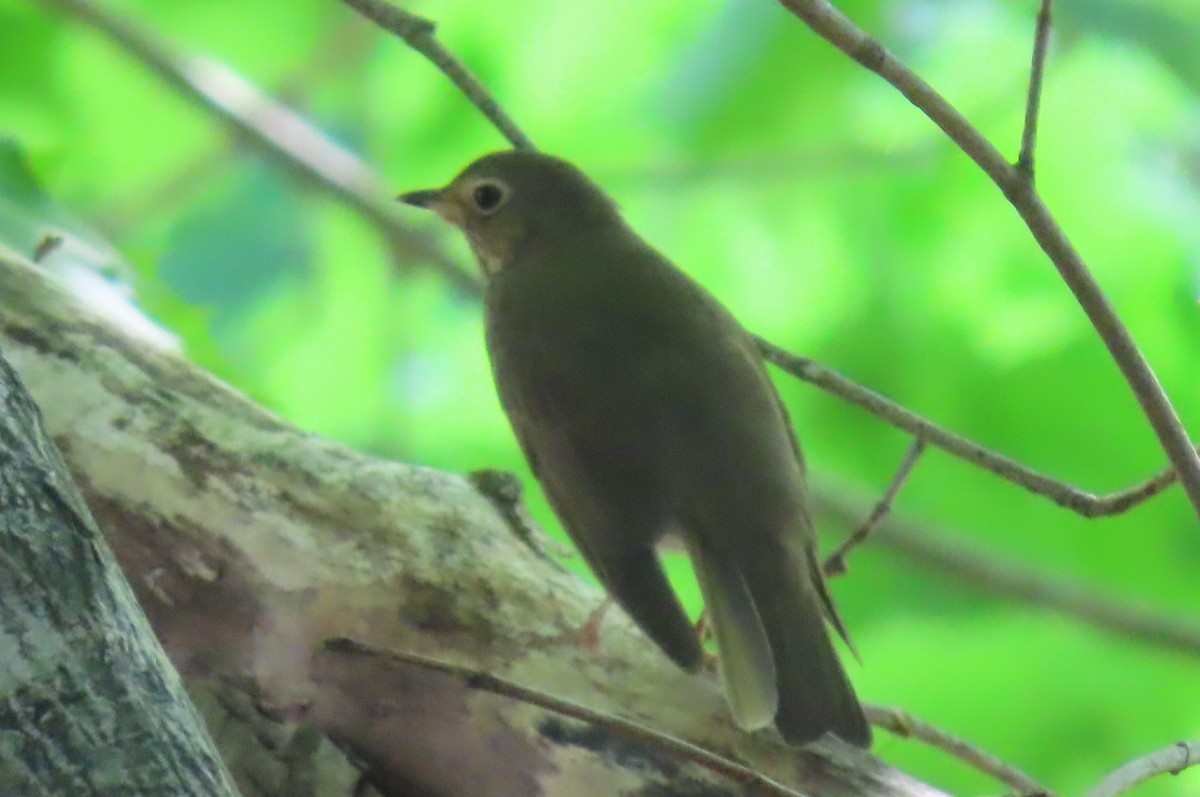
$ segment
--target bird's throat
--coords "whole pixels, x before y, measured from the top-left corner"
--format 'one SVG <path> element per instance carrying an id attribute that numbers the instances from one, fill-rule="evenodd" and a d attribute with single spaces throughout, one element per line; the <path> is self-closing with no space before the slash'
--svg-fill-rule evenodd
<path id="1" fill-rule="evenodd" d="M 497 274 L 508 260 L 511 254 L 506 247 L 498 245 L 493 241 L 485 242 L 482 237 L 468 233 L 469 243 L 485 276 L 489 277 Z"/>

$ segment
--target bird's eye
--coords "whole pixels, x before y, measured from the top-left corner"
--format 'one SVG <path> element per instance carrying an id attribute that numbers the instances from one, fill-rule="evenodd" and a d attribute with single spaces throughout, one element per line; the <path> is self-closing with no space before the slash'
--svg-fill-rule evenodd
<path id="1" fill-rule="evenodd" d="M 482 213 L 491 213 L 498 209 L 506 197 L 506 190 L 500 185 L 493 182 L 484 182 L 475 187 L 472 193 L 473 202 Z"/>

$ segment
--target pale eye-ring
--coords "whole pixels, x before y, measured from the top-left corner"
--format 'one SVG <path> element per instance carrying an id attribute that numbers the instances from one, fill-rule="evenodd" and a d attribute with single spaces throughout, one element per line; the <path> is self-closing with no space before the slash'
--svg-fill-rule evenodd
<path id="1" fill-rule="evenodd" d="M 478 184 L 472 191 L 472 200 L 475 206 L 481 213 L 488 214 L 495 212 L 503 203 L 507 197 L 507 189 L 499 182 L 486 181 Z"/>

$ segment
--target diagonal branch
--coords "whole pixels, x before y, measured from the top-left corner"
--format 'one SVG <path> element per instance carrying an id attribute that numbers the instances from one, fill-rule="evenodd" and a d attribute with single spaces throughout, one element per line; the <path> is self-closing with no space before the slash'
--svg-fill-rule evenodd
<path id="1" fill-rule="evenodd" d="M 393 248 L 421 259 L 445 277 L 459 292 L 478 295 L 478 282 L 436 244 L 433 237 L 404 225 L 375 174 L 351 153 L 340 147 L 289 109 L 266 96 L 226 66 L 210 59 L 180 56 L 137 25 L 87 0 L 40 0 L 45 7 L 59 9 L 93 27 L 139 61 L 182 96 L 206 112 L 219 118 L 230 130 L 268 156 L 294 176 L 333 195 L 365 217 L 381 231 Z"/>
<path id="2" fill-rule="evenodd" d="M 403 40 L 413 49 L 423 55 L 450 79 L 459 89 L 508 140 L 517 149 L 536 150 L 533 144 L 474 75 L 452 54 L 438 42 L 434 35 L 435 27 L 433 22 L 381 0 L 343 0 L 346 4 Z"/>
<path id="3" fill-rule="evenodd" d="M 1200 518 L 1200 458 L 1159 382 L 1104 293 L 1036 191 L 1027 175 L 1006 161 L 999 151 L 939 93 L 825 0 L 779 0 L 783 5 L 823 38 L 892 85 L 929 118 L 989 176 L 1020 215 L 1033 236 L 1059 272 L 1098 333 L 1136 397 L 1176 472 L 1193 508 Z"/>
<path id="4" fill-rule="evenodd" d="M 1050 794 L 1049 790 L 1028 775 L 995 756 L 980 749 L 960 738 L 918 719 L 902 709 L 868 705 L 863 708 L 871 724 L 885 729 L 897 736 L 915 738 L 928 744 L 1015 789 L 1018 793 L 1027 797 Z"/>
<path id="5" fill-rule="evenodd" d="M 1088 518 L 1120 514 L 1162 492 L 1176 481 L 1177 473 L 1169 468 L 1128 489 L 1099 497 L 1062 481 L 1052 479 L 950 431 L 805 358 L 797 357 L 762 339 L 756 339 L 766 358 L 787 372 L 863 408 L 929 443 Z M 379 0 L 344 0 L 389 29 L 432 60 L 515 145 L 532 147 L 528 139 L 505 113 L 491 111 L 499 105 L 472 76 L 432 40 L 432 24 Z M 1030 170 L 1032 175 L 1032 151 L 1050 21 L 1049 0 L 1045 1 L 1039 20 L 1028 111 L 1033 121 L 1027 124 L 1024 140 L 1028 142 Z M 975 146 L 994 151 L 989 142 L 926 85 L 927 92 L 942 102 L 957 122 L 951 126 Z M 873 43 L 854 57 L 868 64 L 877 58 L 889 57 L 877 43 Z M 1016 171 L 1000 158 L 1003 174 Z M 426 48 L 436 45 L 438 57 L 429 54 Z M 841 15 L 826 6 L 828 14 Z M 465 87 L 463 74 L 471 81 Z M 1189 440 L 1188 451 L 1195 458 Z"/>
<path id="6" fill-rule="evenodd" d="M 585 722 L 595 727 L 659 749 L 676 758 L 700 765 L 749 789 L 749 793 L 785 797 L 798 797 L 798 792 L 744 765 L 678 738 L 619 716 L 552 695 L 545 691 L 525 686 L 484 671 L 412 652 L 377 647 L 348 638 L 332 638 L 324 641 L 322 649 L 329 654 L 353 657 L 367 657 L 393 666 L 410 665 L 444 674 L 462 682 L 470 688 L 517 700 Z M 1047 789 L 1013 766 L 957 737 L 916 718 L 907 712 L 899 709 L 868 705 L 865 710 L 871 723 L 899 736 L 918 739 L 1026 794 L 1049 794 Z"/>
<path id="7" fill-rule="evenodd" d="M 429 672 L 321 653 L 319 643 L 338 628 L 381 648 L 414 650 L 643 720 L 674 737 L 690 740 L 803 793 L 894 797 L 935 792 L 868 754 L 842 745 L 796 751 L 771 734 L 745 734 L 730 721 L 717 681 L 675 667 L 622 615 L 607 621 L 603 657 L 578 645 L 577 630 L 600 597 L 598 589 L 540 557 L 514 535 L 491 500 L 458 475 L 371 458 L 292 427 L 176 354 L 148 348 L 90 312 L 43 270 L 0 253 L 0 345 L 44 411 L 48 432 L 60 445 L 156 631 L 178 664 L 201 677 L 246 684 L 273 716 L 304 721 L 307 735 L 327 735 L 367 764 L 372 782 L 405 794 L 409 783 L 445 783 L 447 760 L 456 762 L 450 775 L 470 794 L 481 784 L 513 784 L 487 794 L 526 794 L 542 785 L 592 782 L 600 792 L 651 790 L 679 782 L 711 795 L 745 793 L 694 767 L 671 767 L 660 753 L 550 719 L 522 705 L 475 695 L 469 685 Z"/>
<path id="8" fill-rule="evenodd" d="M 863 544 L 888 514 L 900 490 L 914 468 L 925 449 L 925 442 L 918 436 L 908 450 L 882 497 L 876 504 L 865 521 L 837 547 L 833 553 L 825 559 L 823 568 L 826 575 L 830 577 L 845 574 L 847 570 L 846 558 L 851 551 Z"/>
<path id="9" fill-rule="evenodd" d="M 801 797 L 798 792 L 763 774 L 722 756 L 678 738 L 616 715 L 596 709 L 525 686 L 489 673 L 414 653 L 392 649 L 382 649 L 347 638 L 335 638 L 324 641 L 323 648 L 327 652 L 349 656 L 363 656 L 393 664 L 409 664 L 448 675 L 460 680 L 473 689 L 490 692 L 567 716 L 659 749 L 678 759 L 695 763 L 760 794 L 776 797 Z"/>
<path id="10" fill-rule="evenodd" d="M 1058 505 L 1090 518 L 1120 514 L 1158 494 L 1175 482 L 1175 472 L 1167 469 L 1125 490 L 1098 497 L 1066 483 L 1046 476 L 957 434 L 809 359 L 794 355 L 761 338 L 755 338 L 766 359 L 788 373 L 866 410 L 890 424 L 906 431 L 926 442 L 992 473 L 1035 494 L 1046 497 Z"/>
<path id="11" fill-rule="evenodd" d="M 177 207 L 211 182 L 238 153 L 241 141 L 237 135 L 227 135 L 192 153 L 180 163 L 172 164 L 173 170 L 152 186 L 107 202 L 93 217 L 93 222 L 110 238 L 117 238 L 126 230 L 156 215 Z M 309 97 L 320 83 L 355 65 L 357 56 L 365 51 L 365 38 L 374 32 L 355 18 L 332 30 L 308 56 L 271 89 L 271 94 L 280 101 L 295 107 L 304 107 Z"/>

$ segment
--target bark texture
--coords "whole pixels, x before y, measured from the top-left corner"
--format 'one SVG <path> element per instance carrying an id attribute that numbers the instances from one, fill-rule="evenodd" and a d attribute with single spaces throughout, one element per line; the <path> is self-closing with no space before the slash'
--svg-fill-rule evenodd
<path id="1" fill-rule="evenodd" d="M 294 794 L 274 782 L 314 782 L 321 739 L 332 741 L 385 795 L 740 795 L 744 787 L 647 746 L 423 669 L 321 650 L 322 640 L 339 636 L 456 662 L 632 719 L 719 752 L 808 793 L 827 795 L 928 795 L 936 792 L 862 752 L 834 743 L 809 751 L 790 750 L 773 733 L 745 734 L 732 726 L 715 678 L 690 676 L 671 665 L 617 609 L 607 613 L 599 653 L 578 645 L 578 632 L 601 594 L 542 555 L 513 529 L 514 508 L 495 504 L 464 477 L 368 457 L 293 428 L 176 355 L 157 351 L 90 316 L 34 266 L 0 258 L 0 344 L 45 412 L 46 420 L 169 656 L 195 689 L 214 694 L 225 726 L 249 719 L 274 724 L 272 777 L 253 783 L 256 794 Z M 244 789 L 249 781 L 226 751 Z"/>
<path id="2" fill-rule="evenodd" d="M 106 795 L 136 797 L 217 797 L 237 792 L 174 668 L 163 653 L 60 456 L 47 435 L 37 409 L 3 355 L 9 342 L 0 345 L 0 795 Z"/>

